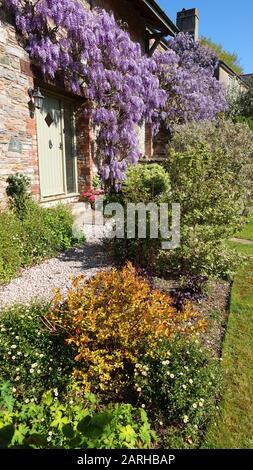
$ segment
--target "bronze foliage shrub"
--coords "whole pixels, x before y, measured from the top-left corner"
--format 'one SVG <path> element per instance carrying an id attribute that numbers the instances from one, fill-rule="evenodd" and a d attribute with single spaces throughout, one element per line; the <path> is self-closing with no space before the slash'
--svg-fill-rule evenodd
<path id="1" fill-rule="evenodd" d="M 186 305 L 182 311 L 177 312 L 170 297 L 151 287 L 149 283 L 137 273 L 132 264 L 128 263 L 122 270 L 114 269 L 110 271 L 101 272 L 88 280 L 81 276 L 76 278 L 68 292 L 67 300 L 62 299 L 60 292 L 56 292 L 55 300 L 49 314 L 49 320 L 65 334 L 67 344 L 71 345 L 76 348 L 76 358 L 77 366 L 74 372 L 74 377 L 82 382 L 84 387 L 87 391 L 100 392 L 106 391 L 108 398 L 111 393 L 119 397 L 123 391 L 125 396 L 133 378 L 135 365 L 144 357 L 148 350 L 150 355 L 164 339 L 171 340 L 176 333 L 190 334 L 205 327 L 204 323 L 200 320 L 190 304 Z"/>

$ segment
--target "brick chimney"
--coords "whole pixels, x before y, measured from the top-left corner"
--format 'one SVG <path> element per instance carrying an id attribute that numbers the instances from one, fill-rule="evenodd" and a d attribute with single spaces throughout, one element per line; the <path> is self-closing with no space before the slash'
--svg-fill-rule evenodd
<path id="1" fill-rule="evenodd" d="M 184 9 L 180 12 L 177 13 L 177 21 L 176 23 L 179 30 L 183 32 L 190 33 L 194 38 L 196 40 L 198 39 L 199 25 L 199 15 L 197 7 L 192 9 L 188 9 L 188 10 Z"/>

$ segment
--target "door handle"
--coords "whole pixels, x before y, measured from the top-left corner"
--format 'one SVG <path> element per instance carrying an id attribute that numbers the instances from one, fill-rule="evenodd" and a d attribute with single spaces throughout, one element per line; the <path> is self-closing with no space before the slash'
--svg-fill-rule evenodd
<path id="1" fill-rule="evenodd" d="M 49 148 L 52 149 L 53 148 L 53 144 L 51 138 L 49 141 Z"/>
<path id="2" fill-rule="evenodd" d="M 59 145 L 59 149 L 62 150 L 63 148 L 63 144 L 61 142 Z"/>

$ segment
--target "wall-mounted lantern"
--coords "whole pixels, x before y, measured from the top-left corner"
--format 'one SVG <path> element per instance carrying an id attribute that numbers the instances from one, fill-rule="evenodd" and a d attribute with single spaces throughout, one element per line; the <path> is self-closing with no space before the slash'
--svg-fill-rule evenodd
<path id="1" fill-rule="evenodd" d="M 41 93 L 39 87 L 38 87 L 34 89 L 31 86 L 28 90 L 29 97 L 30 97 L 33 102 L 35 108 L 40 109 L 42 108 L 43 104 L 43 102 L 45 98 Z"/>

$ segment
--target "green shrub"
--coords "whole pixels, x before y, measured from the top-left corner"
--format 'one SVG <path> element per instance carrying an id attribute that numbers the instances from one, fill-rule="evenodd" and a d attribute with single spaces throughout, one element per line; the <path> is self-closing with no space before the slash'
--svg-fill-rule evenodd
<path id="1" fill-rule="evenodd" d="M 17 272 L 18 268 L 27 266 L 47 257 L 55 255 L 59 252 L 68 248 L 81 241 L 81 237 L 77 240 L 72 231 L 74 219 L 71 213 L 67 207 L 63 205 L 59 205 L 53 208 L 44 208 L 30 200 L 26 202 L 26 211 L 21 218 L 17 215 L 16 211 L 5 211 L 0 213 L 0 282 L 5 282 L 10 280 Z"/>
<path id="2" fill-rule="evenodd" d="M 147 354 L 145 360 L 135 366 L 135 386 L 139 394 L 139 402 L 146 406 L 148 411 L 162 428 L 167 428 L 165 442 L 170 447 L 175 445 L 174 438 L 178 440 L 179 446 L 188 444 L 192 441 L 191 445 L 198 445 L 208 422 L 216 410 L 216 402 L 221 391 L 221 376 L 218 359 L 211 359 L 210 354 L 201 348 L 200 343 L 187 339 L 178 337 L 169 343 L 165 341 L 156 351 L 155 358 Z"/>
<path id="3" fill-rule="evenodd" d="M 204 122 L 192 123 L 176 127 L 171 143 L 168 150 L 169 154 L 168 164 L 165 166 L 170 175 L 169 165 L 173 158 L 173 152 L 181 154 L 191 149 L 193 151 L 203 144 L 209 150 L 212 157 L 212 161 L 213 171 L 217 171 L 219 177 L 222 171 L 227 177 L 224 181 L 224 192 L 230 191 L 230 196 L 234 191 L 234 196 L 235 200 L 240 200 L 242 210 L 252 198 L 253 192 L 253 166 L 252 162 L 253 156 L 253 144 L 252 133 L 245 123 L 235 123 L 231 120 L 224 119 L 220 119 L 215 122 L 204 121 Z M 220 187 L 220 190 L 216 197 L 215 201 L 222 192 L 223 187 Z M 221 156 L 220 165 L 217 165 L 219 156 Z M 193 170 L 191 173 L 191 180 L 193 175 Z M 176 169 L 180 170 L 179 165 Z M 176 170 L 173 169 L 173 175 Z M 230 185 L 228 187 L 228 179 Z"/>
<path id="4" fill-rule="evenodd" d="M 131 448 L 149 448 L 155 436 L 150 427 L 145 410 L 137 409 L 128 404 L 121 404 L 111 405 L 96 413 L 94 396 L 90 395 L 81 399 L 71 394 L 64 400 L 59 401 L 54 392 L 50 390 L 44 393 L 41 400 L 31 399 L 21 403 L 16 401 L 11 392 L 9 384 L 5 382 L 0 386 L 0 448 L 21 446 L 27 448 L 96 448 L 100 449 Z"/>
<path id="5" fill-rule="evenodd" d="M 127 178 L 123 185 L 122 190 L 124 201 L 136 203 L 143 202 L 158 201 L 170 192 L 170 181 L 168 175 L 161 165 L 157 164 L 139 164 L 135 166 L 129 167 L 127 171 Z"/>
<path id="6" fill-rule="evenodd" d="M 55 254 L 58 252 L 71 247 L 76 241 L 72 233 L 73 217 L 69 210 L 64 205 L 59 205 L 53 208 L 43 208 L 32 201 L 29 205 L 28 215 L 22 220 L 23 237 L 22 241 L 23 253 L 23 264 L 27 265 L 36 261 Z"/>
<path id="7" fill-rule="evenodd" d="M 7 184 L 6 192 L 9 198 L 10 198 L 10 202 L 12 207 L 20 218 L 23 218 L 27 211 L 27 204 L 30 200 L 30 195 L 29 191 L 30 187 L 30 179 L 24 175 L 19 173 L 17 173 L 8 177 L 7 181 L 8 185 Z"/>
<path id="8" fill-rule="evenodd" d="M 221 150 L 211 151 L 207 143 L 191 146 L 189 141 L 189 145 L 182 153 L 171 149 L 165 165 L 170 175 L 172 184 L 173 201 L 180 203 L 181 211 L 181 244 L 179 248 L 160 252 L 158 261 L 159 269 L 166 273 L 169 269 L 177 272 L 204 275 L 216 275 L 228 278 L 235 267 L 236 256 L 224 248 L 224 241 L 235 233 L 242 224 L 241 209 L 241 199 L 243 195 L 243 190 L 238 173 L 238 165 L 233 165 L 231 161 L 231 155 Z"/>
<path id="9" fill-rule="evenodd" d="M 0 380 L 10 382 L 13 388 L 15 396 L 21 399 L 28 398 L 40 397 L 46 388 L 57 388 L 61 391 L 64 390 L 70 379 L 74 364 L 74 351 L 70 348 L 66 348 L 63 338 L 59 335 L 53 335 L 54 331 L 47 328 L 48 324 L 40 320 L 47 312 L 49 306 L 35 303 L 30 306 L 15 306 L 7 309 L 1 313 L 0 322 Z"/>
<path id="10" fill-rule="evenodd" d="M 216 122 L 208 122 L 194 123 L 176 127 L 168 151 L 168 156 L 163 165 L 167 173 L 167 182 L 170 182 L 170 191 L 167 189 L 158 200 L 153 192 L 145 189 L 145 185 L 141 185 L 144 179 L 141 171 L 147 171 L 147 167 L 134 168 L 130 170 L 130 176 L 122 190 L 126 202 L 157 201 L 167 202 L 170 210 L 172 203 L 179 203 L 181 207 L 181 246 L 175 249 L 161 251 L 161 238 L 151 239 L 147 229 L 147 237 L 143 239 L 137 239 L 137 229 L 135 238 L 129 239 L 125 238 L 113 241 L 113 247 L 117 260 L 125 261 L 129 259 L 153 272 L 164 275 L 188 275 L 221 276 L 228 279 L 232 276 L 238 261 L 238 256 L 226 247 L 226 239 L 233 235 L 243 223 L 252 194 L 253 182 L 253 144 L 252 133 L 246 125 L 221 119 Z M 147 215 L 147 225 L 150 226 L 150 217 Z M 169 212 L 169 225 L 172 223 Z"/>
<path id="11" fill-rule="evenodd" d="M 115 195 L 115 199 L 110 198 L 109 202 L 118 202 L 122 204 L 125 210 L 125 216 L 127 211 L 126 203 L 157 203 L 164 202 L 169 196 L 171 187 L 169 177 L 161 165 L 157 164 L 139 164 L 127 169 L 127 178 L 122 187 L 122 191 L 119 196 Z M 119 264 L 123 264 L 129 259 L 138 266 L 149 267 L 150 270 L 155 270 L 156 256 L 161 244 L 159 239 L 150 238 L 150 214 L 147 210 L 146 217 L 146 238 L 137 239 L 138 229 L 138 218 L 135 219 L 135 228 L 136 238 L 127 238 L 127 218 L 125 217 L 125 237 L 121 239 L 114 239 L 110 244 L 115 257 Z"/>
<path id="12" fill-rule="evenodd" d="M 8 282 L 16 273 L 18 269 L 22 263 L 22 255 L 20 249 L 20 239 L 22 235 L 22 231 L 20 221 L 13 213 L 5 211 L 7 212 L 0 212 L 0 282 Z"/>
<path id="13" fill-rule="evenodd" d="M 247 125 L 252 132 L 253 130 L 253 117 L 237 116 L 236 116 L 234 120 L 234 121 L 238 123 L 242 123 Z"/>

